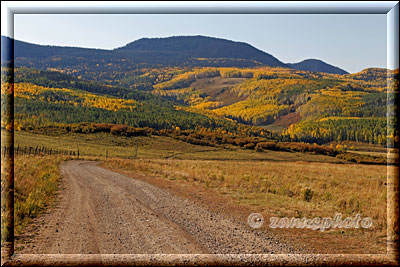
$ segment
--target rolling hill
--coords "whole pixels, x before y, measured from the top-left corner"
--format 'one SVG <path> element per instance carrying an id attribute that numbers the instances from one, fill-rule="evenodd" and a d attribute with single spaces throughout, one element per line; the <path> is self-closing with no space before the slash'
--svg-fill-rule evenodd
<path id="1" fill-rule="evenodd" d="M 260 50 L 246 43 L 240 42 L 236 42 L 224 39 L 201 36 L 173 36 L 175 37 L 161 38 L 143 38 L 128 44 L 121 48 L 116 49 L 115 51 L 136 51 L 159 52 L 164 52 L 171 53 L 171 56 L 179 55 L 183 55 L 189 58 L 202 58 L 200 59 L 211 58 L 241 59 L 259 62 L 266 66 L 277 67 L 286 67 L 286 65 L 271 55 Z"/>
<path id="2" fill-rule="evenodd" d="M 226 120 L 214 119 L 204 115 L 183 110 L 177 109 L 173 102 L 147 92 L 119 87 L 115 87 L 91 81 L 82 80 L 75 77 L 57 72 L 36 70 L 27 68 L 16 68 L 15 73 L 15 81 L 14 88 L 16 127 L 32 128 L 55 124 L 66 124 L 86 122 L 99 123 L 108 123 L 124 125 L 135 127 L 149 127 L 155 129 L 172 129 L 176 127 L 183 129 L 193 129 L 197 127 L 216 128 L 220 127 L 230 129 L 236 128 L 237 124 Z M 2 104 L 9 86 L 5 79 L 7 72 L 7 68 L 2 68 Z"/>
<path id="3" fill-rule="evenodd" d="M 322 72 L 338 74 L 346 74 L 343 70 L 320 61 L 308 60 L 295 64 L 285 64 L 273 56 L 246 43 L 211 37 L 201 36 L 175 36 L 164 38 L 143 38 L 132 42 L 122 47 L 111 50 L 39 45 L 21 41 L 14 40 L 14 49 L 17 66 L 25 66 L 40 69 L 61 69 L 77 76 L 82 75 L 86 78 L 106 82 L 112 78 L 105 74 L 103 79 L 99 79 L 99 73 L 114 71 L 128 73 L 146 67 L 174 66 L 199 67 L 258 67 L 262 66 L 292 68 L 317 72 Z M 2 46 L 8 47 L 12 46 L 10 37 L 1 36 Z M 2 61 L 7 60 L 3 52 Z"/>
<path id="4" fill-rule="evenodd" d="M 280 140 L 291 140 L 322 143 L 340 140 L 359 141 L 381 144 L 386 144 L 388 137 L 395 135 L 394 128 L 388 130 L 386 122 L 394 123 L 395 115 L 387 115 L 388 105 L 393 105 L 392 95 L 386 92 L 386 78 L 380 69 L 369 69 L 362 73 L 343 75 L 312 73 L 290 69 L 264 67 L 260 68 L 210 68 L 180 69 L 160 68 L 155 72 L 146 69 L 143 76 L 153 75 L 154 84 L 149 92 L 88 81 L 56 71 L 42 71 L 25 68 L 17 68 L 15 77 L 16 117 L 26 125 L 48 125 L 54 123 L 79 123 L 84 122 L 121 124 L 136 127 L 150 127 L 156 129 L 173 129 L 177 127 L 190 130 L 201 128 L 235 133 L 264 132 L 274 131 L 275 137 Z M 2 84 L 2 94 L 6 89 L 6 85 Z M 371 76 L 375 76 L 373 83 L 369 80 Z"/>
<path id="5" fill-rule="evenodd" d="M 393 104 L 392 94 L 387 93 L 387 80 L 398 76 L 398 71 L 372 68 L 352 74 L 318 60 L 306 60 L 288 67 L 274 57 L 247 44 L 222 39 L 199 36 L 141 39 L 114 50 L 106 50 L 35 45 L 15 40 L 16 75 L 14 80 L 17 84 L 16 106 L 20 111 L 15 114 L 25 122 L 37 124 L 95 122 L 122 124 L 134 127 L 151 127 L 155 129 L 169 129 L 177 127 L 181 129 L 222 129 L 231 133 L 254 131 L 259 133 L 273 131 L 278 140 L 297 140 L 322 143 L 337 140 L 353 140 L 384 144 L 398 134 L 390 129 L 386 129 L 387 119 L 395 118 L 395 114 L 386 113 Z M 2 36 L 2 47 L 12 44 L 11 39 Z M 314 70 L 323 70 L 330 73 L 318 72 Z"/>
<path id="6" fill-rule="evenodd" d="M 287 63 L 286 65 L 289 67 L 299 70 L 316 72 L 320 72 L 327 73 L 343 75 L 344 74 L 349 74 L 348 72 L 344 70 L 326 63 L 320 60 L 316 59 L 308 59 L 302 61 L 298 63 Z"/>

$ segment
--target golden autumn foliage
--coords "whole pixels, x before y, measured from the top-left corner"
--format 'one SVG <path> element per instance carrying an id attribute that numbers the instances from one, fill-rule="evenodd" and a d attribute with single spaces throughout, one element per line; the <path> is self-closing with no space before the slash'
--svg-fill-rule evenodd
<path id="1" fill-rule="evenodd" d="M 177 100 L 185 103 L 196 109 L 201 110 L 210 109 L 216 115 L 242 122 L 259 125 L 268 124 L 285 115 L 312 100 L 309 105 L 299 110 L 303 114 L 310 114 L 315 112 L 315 108 L 322 107 L 325 111 L 334 110 L 341 106 L 346 116 L 353 114 L 353 110 L 363 105 L 362 99 L 368 92 L 361 81 L 348 75 L 343 78 L 339 75 L 306 72 L 297 70 L 281 68 L 261 67 L 263 68 L 197 68 L 182 73 L 167 81 L 154 85 L 153 93 L 165 97 Z M 204 89 L 195 86 L 194 81 L 204 79 L 215 78 L 228 79 L 244 78 L 245 80 L 234 86 L 227 86 L 218 92 L 213 93 L 212 84 Z M 225 94 L 229 101 L 227 101 L 218 95 Z M 372 89 L 379 91 L 378 87 Z"/>
<path id="2" fill-rule="evenodd" d="M 112 111 L 125 110 L 135 110 L 137 103 L 135 100 L 129 99 L 120 99 L 109 96 L 98 95 L 81 91 L 62 88 L 49 88 L 28 83 L 14 83 L 14 96 L 17 97 L 29 99 L 34 99 L 51 102 L 65 104 L 71 104 L 76 106 L 89 107 L 94 107 Z M 2 95 L 10 85 L 6 83 L 1 85 Z"/>
<path id="3" fill-rule="evenodd" d="M 142 98 L 125 99 L 123 94 L 136 94 L 133 89 L 143 90 L 171 101 L 168 105 L 179 112 L 157 123 L 158 127 L 169 129 L 180 124 L 173 118 L 182 111 L 202 116 L 201 121 L 205 121 L 209 128 L 216 128 L 215 121 L 220 120 L 228 124 L 232 122 L 272 130 L 280 141 L 300 141 L 321 143 L 332 140 L 359 140 L 384 145 L 387 140 L 394 140 L 399 135 L 395 132 L 382 132 L 385 125 L 375 119 L 385 117 L 387 113 L 387 89 L 388 79 L 392 79 L 397 72 L 384 69 L 367 69 L 358 73 L 342 75 L 312 72 L 276 67 L 258 67 L 250 68 L 228 67 L 154 67 L 137 69 L 120 80 L 116 79 L 104 86 L 110 86 L 121 81 L 121 89 L 131 88 L 121 94 L 117 92 L 113 97 L 107 94 L 113 90 L 106 88 L 99 93 L 94 85 L 89 91 L 74 90 L 63 88 L 50 88 L 23 82 L 15 83 L 15 97 L 85 107 L 92 107 L 112 111 L 127 110 L 136 111 L 143 106 Z M 131 118 L 131 114 L 118 117 L 115 123 Z M 158 120 L 153 110 L 149 107 L 151 120 Z M 345 128 L 345 124 L 356 125 L 357 129 Z M 191 119 L 185 119 L 185 125 L 196 118 L 188 115 Z M 6 91 L 7 83 L 2 83 L 2 93 Z M 227 134 L 239 134 L 233 130 L 228 130 Z"/>

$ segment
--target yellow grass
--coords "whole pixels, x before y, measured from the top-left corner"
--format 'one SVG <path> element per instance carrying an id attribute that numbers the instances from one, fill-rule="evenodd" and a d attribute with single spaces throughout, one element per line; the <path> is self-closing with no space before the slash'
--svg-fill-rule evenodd
<path id="1" fill-rule="evenodd" d="M 381 236 L 386 234 L 386 166 L 347 164 L 337 164 L 314 162 L 289 162 L 225 161 L 190 160 L 111 160 L 104 163 L 105 167 L 132 170 L 136 173 L 152 177 L 160 177 L 173 180 L 177 179 L 210 189 L 233 198 L 239 204 L 244 204 L 256 207 L 259 211 L 283 217 L 313 217 L 317 216 L 326 217 L 332 217 L 337 213 L 341 213 L 345 216 L 354 216 L 358 213 L 363 217 L 367 216 L 373 219 L 373 228 L 367 231 L 374 231 Z"/>
<path id="2" fill-rule="evenodd" d="M 38 156 L 34 157 L 30 156 L 17 156 L 15 159 L 15 166 L 14 170 L 15 174 L 15 194 L 14 198 L 15 208 L 14 215 L 15 229 L 17 232 L 21 229 L 42 211 L 53 202 L 57 190 L 60 173 L 59 164 L 66 158 L 59 156 L 55 157 L 43 156 Z"/>

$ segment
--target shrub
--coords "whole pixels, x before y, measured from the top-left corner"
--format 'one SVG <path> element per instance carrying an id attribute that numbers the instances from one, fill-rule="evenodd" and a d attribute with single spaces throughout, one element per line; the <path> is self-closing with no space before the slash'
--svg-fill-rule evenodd
<path id="1" fill-rule="evenodd" d="M 256 148 L 257 151 L 261 151 L 265 149 L 270 150 L 279 150 L 279 148 L 275 142 L 259 142 L 261 143 L 257 143 Z"/>
<path id="2" fill-rule="evenodd" d="M 235 144 L 242 147 L 243 146 L 248 143 L 248 140 L 245 138 L 239 138 L 235 139 Z"/>
<path id="3" fill-rule="evenodd" d="M 113 125 L 110 132 L 111 134 L 120 135 L 125 132 L 126 132 L 127 128 L 127 126 L 123 125 Z"/>
<path id="4" fill-rule="evenodd" d="M 254 149 L 256 145 L 253 143 L 246 143 L 248 144 L 244 145 L 244 148 L 247 149 Z"/>
<path id="5" fill-rule="evenodd" d="M 310 202 L 314 194 L 314 193 L 310 188 L 306 188 L 304 191 L 303 197 L 305 201 Z"/>

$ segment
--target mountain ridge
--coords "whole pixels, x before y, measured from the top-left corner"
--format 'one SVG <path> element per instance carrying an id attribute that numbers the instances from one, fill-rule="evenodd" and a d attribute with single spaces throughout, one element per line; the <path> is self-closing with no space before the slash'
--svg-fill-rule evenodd
<path id="1" fill-rule="evenodd" d="M 121 50 L 152 51 L 173 52 L 187 55 L 191 57 L 218 58 L 233 58 L 255 60 L 272 67 L 287 67 L 284 63 L 271 55 L 244 42 L 238 42 L 220 38 L 197 35 L 198 36 L 175 36 L 163 38 L 142 38 L 129 43 L 123 47 L 115 49 L 116 51 Z"/>
<path id="2" fill-rule="evenodd" d="M 319 59 L 315 59 L 311 58 L 312 59 L 306 59 L 301 61 L 297 63 L 285 63 L 290 67 L 296 69 L 305 71 L 320 72 L 336 74 L 342 75 L 345 74 L 349 74 L 348 72 L 340 68 L 327 63 Z"/>
<path id="3" fill-rule="evenodd" d="M 286 64 L 281 61 L 272 55 L 257 48 L 247 43 L 229 40 L 220 38 L 198 35 L 196 36 L 175 36 L 163 38 L 142 38 L 129 43 L 124 46 L 109 50 L 93 48 L 87 48 L 63 46 L 41 45 L 22 41 L 14 40 L 15 54 L 15 58 L 26 59 L 15 62 L 25 66 L 40 65 L 52 68 L 55 68 L 65 61 L 71 66 L 73 66 L 72 58 L 78 58 L 82 61 L 89 61 L 89 64 L 93 64 L 93 61 L 103 60 L 118 61 L 130 60 L 132 64 L 165 65 L 177 66 L 182 65 L 190 65 L 203 67 L 216 65 L 230 67 L 248 67 L 263 66 L 290 68 L 301 70 L 339 74 L 349 74 L 346 71 L 319 60 L 316 68 L 314 63 L 312 68 L 303 63 L 316 60 L 310 59 L 297 63 L 292 63 Z M 2 46 L 9 46 L 11 38 L 3 36 L 1 36 Z M 62 57 L 60 64 L 53 62 L 52 57 Z M 25 61 L 33 58 L 37 61 L 31 64 Z M 2 54 L 2 62 L 7 58 Z M 200 60 L 205 58 L 209 61 Z"/>

